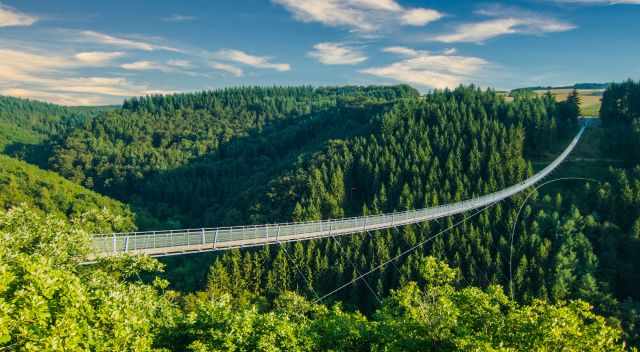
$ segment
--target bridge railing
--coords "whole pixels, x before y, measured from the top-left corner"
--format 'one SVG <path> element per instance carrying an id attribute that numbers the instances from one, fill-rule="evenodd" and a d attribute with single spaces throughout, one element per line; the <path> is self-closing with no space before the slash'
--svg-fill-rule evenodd
<path id="1" fill-rule="evenodd" d="M 538 182 L 545 177 L 559 165 L 573 149 L 579 140 L 584 130 L 583 126 L 580 131 L 565 150 L 555 160 L 542 170 L 524 181 L 499 191 L 464 201 L 428 208 L 383 214 L 337 219 L 289 223 L 211 228 L 135 232 L 93 235 L 93 245 L 97 253 L 117 253 L 179 247 L 210 246 L 213 250 L 218 245 L 233 242 L 240 246 L 253 244 L 259 239 L 264 243 L 316 237 L 324 237 L 385 228 L 425 221 L 460 213 L 494 203 L 520 192 Z"/>

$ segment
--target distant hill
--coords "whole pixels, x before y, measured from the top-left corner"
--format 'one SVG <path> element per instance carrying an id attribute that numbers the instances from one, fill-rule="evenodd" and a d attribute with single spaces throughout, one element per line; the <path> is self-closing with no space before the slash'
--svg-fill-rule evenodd
<path id="1" fill-rule="evenodd" d="M 115 107 L 66 107 L 38 101 L 5 96 L 0 96 L 0 152 L 4 151 L 6 147 L 16 144 L 36 144 L 50 136 L 59 134 L 64 130 L 77 126 L 87 119 L 105 111 L 113 110 Z"/>
<path id="2" fill-rule="evenodd" d="M 575 89 L 584 90 L 588 89 L 591 90 L 596 89 L 600 89 L 605 90 L 611 83 L 577 83 L 573 85 L 561 86 L 538 86 L 526 87 L 514 89 L 510 92 L 525 91 L 551 90 L 566 89 Z"/>

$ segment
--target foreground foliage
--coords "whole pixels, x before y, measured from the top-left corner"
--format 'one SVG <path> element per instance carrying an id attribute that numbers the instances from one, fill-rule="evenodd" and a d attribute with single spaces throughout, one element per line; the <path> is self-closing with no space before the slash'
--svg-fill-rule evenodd
<path id="1" fill-rule="evenodd" d="M 111 350 L 148 350 L 152 348 L 155 336 L 162 326 L 171 323 L 171 314 L 163 310 L 172 308 L 168 296 L 159 295 L 164 283 L 160 282 L 152 286 L 127 282 L 103 268 L 92 268 L 79 266 L 79 261 L 88 249 L 88 233 L 81 229 L 94 226 L 87 219 L 82 219 L 72 224 L 54 216 L 44 217 L 26 208 L 16 208 L 0 214 L 0 341 L 5 348 L 28 351 Z M 141 267 L 147 269 L 157 267 L 157 263 L 146 261 Z M 102 222 L 114 220 L 109 218 L 101 218 Z M 133 264 L 130 260 L 123 268 Z M 157 319 L 158 315 L 164 315 L 164 319 Z"/>
<path id="2" fill-rule="evenodd" d="M 458 289 L 454 284 L 457 272 L 432 258 L 426 258 L 421 267 L 421 284 L 410 282 L 391 293 L 371 319 L 342 309 L 339 305 L 329 307 L 312 303 L 293 293 L 284 293 L 271 302 L 247 292 L 235 298 L 214 289 L 182 298 L 165 289 L 167 283 L 156 278 L 152 284 L 140 283 L 138 274 L 162 269 L 155 260 L 140 258 L 114 258 L 89 267 L 77 265 L 87 248 L 86 219 L 72 224 L 52 216 L 44 217 L 26 208 L 15 208 L 0 215 L 0 347 L 28 351 L 61 351 L 65 350 L 124 351 L 172 350 L 211 351 L 458 351 L 479 350 L 488 351 L 553 350 L 576 351 L 623 351 L 620 329 L 608 325 L 603 318 L 594 314 L 588 304 L 578 301 L 557 305 L 551 305 L 538 301 L 524 307 L 508 299 L 499 287 Z"/>

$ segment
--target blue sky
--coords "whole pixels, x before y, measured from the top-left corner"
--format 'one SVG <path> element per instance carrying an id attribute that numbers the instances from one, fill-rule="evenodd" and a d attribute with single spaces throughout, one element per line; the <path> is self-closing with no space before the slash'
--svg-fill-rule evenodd
<path id="1" fill-rule="evenodd" d="M 388 84 L 407 83 L 423 91 L 472 83 L 485 87 L 508 89 L 533 85 L 558 85 L 579 82 L 606 82 L 640 77 L 640 0 L 531 0 L 491 2 L 464 1 L 369 0 L 220 0 L 160 1 L 0 0 L 0 94 L 31 98 L 69 105 L 117 104 L 129 96 L 190 91 L 242 85 L 301 85 Z"/>

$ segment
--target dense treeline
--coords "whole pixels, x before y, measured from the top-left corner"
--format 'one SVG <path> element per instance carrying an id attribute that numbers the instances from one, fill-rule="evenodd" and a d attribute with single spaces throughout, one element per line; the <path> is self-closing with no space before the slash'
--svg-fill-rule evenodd
<path id="1" fill-rule="evenodd" d="M 390 294 L 371 318 L 343 310 L 340 305 L 326 306 L 312 303 L 293 293 L 285 292 L 269 302 L 248 292 L 235 297 L 214 290 L 186 296 L 167 290 L 167 281 L 156 279 L 150 284 L 141 283 L 137 278 L 142 274 L 162 270 L 154 259 L 124 257 L 102 260 L 95 266 L 78 266 L 87 251 L 88 234 L 82 228 L 93 225 L 81 221 L 71 224 L 53 216 L 44 217 L 25 208 L 16 208 L 0 214 L 0 345 L 3 349 L 27 351 L 107 350 L 118 351 L 385 351 L 515 351 L 519 350 L 624 351 L 621 331 L 593 312 L 587 302 L 577 301 L 553 305 L 538 300 L 529 305 L 520 305 L 510 300 L 497 285 L 484 289 L 469 287 L 458 290 L 454 285 L 457 272 L 432 258 L 426 258 L 421 267 L 420 283 L 410 282 Z M 107 213 L 101 220 L 110 221 Z"/>
<path id="2" fill-rule="evenodd" d="M 599 277 L 622 304 L 611 307 L 617 316 L 621 317 L 627 333 L 635 344 L 640 343 L 640 288 L 637 283 L 640 278 L 640 261 L 637 254 L 640 247 L 640 83 L 629 80 L 623 83 L 611 84 L 604 93 L 602 101 L 601 118 L 605 133 L 601 142 L 604 157 L 615 159 L 622 159 L 625 163 L 626 168 L 622 169 L 611 168 L 604 182 L 588 191 L 583 199 L 576 200 L 585 210 L 593 212 L 601 225 L 588 234 L 600 264 Z"/>
<path id="3" fill-rule="evenodd" d="M 611 154 L 625 159 L 631 165 L 637 163 L 640 158 L 640 82 L 629 81 L 612 85 L 603 93 L 601 112 L 601 117 L 603 125 L 607 127 L 608 134 L 605 140 L 605 146 Z"/>
<path id="4" fill-rule="evenodd" d="M 58 105 L 10 97 L 0 96 L 0 147 L 4 147 L 13 143 L 35 144 L 43 140 L 48 137 L 61 133 L 66 130 L 77 125 L 86 118 L 97 114 L 103 109 L 97 108 L 84 109 L 63 107 Z"/>
<path id="5" fill-rule="evenodd" d="M 77 108 L 63 107 L 58 105 L 10 97 L 0 96 L 0 151 L 46 168 L 50 146 L 48 141 L 53 138 L 57 138 L 91 118 L 109 109 L 109 107 L 97 107 Z"/>
<path id="6" fill-rule="evenodd" d="M 367 87 L 353 86 L 315 88 L 310 86 L 304 87 L 275 87 L 267 88 L 261 87 L 229 88 L 220 90 L 170 95 L 161 95 L 131 98 L 123 102 L 123 109 L 141 112 L 169 112 L 186 109 L 197 110 L 207 110 L 214 113 L 222 109 L 231 109 L 236 111 L 248 110 L 253 112 L 257 115 L 264 114 L 269 118 L 277 117 L 277 114 L 286 114 L 296 110 L 299 115 L 304 114 L 327 105 L 335 105 L 335 100 L 356 100 L 364 98 L 386 101 L 409 97 L 414 98 L 420 96 L 416 90 L 406 85 L 390 87 L 371 86 Z"/>
<path id="7" fill-rule="evenodd" d="M 207 155 L 233 138 L 245 135 L 255 130 L 259 131 L 275 122 L 285 120 L 290 122 L 322 112 L 332 107 L 347 107 L 352 104 L 359 105 L 360 100 L 384 102 L 379 96 L 384 96 L 377 87 L 354 89 L 359 94 L 343 96 L 342 88 L 329 89 L 293 88 L 243 88 L 170 96 L 154 96 L 132 99 L 125 102 L 123 111 L 117 111 L 92 121 L 74 132 L 63 141 L 53 163 L 59 162 L 61 172 L 67 172 L 61 159 L 74 157 L 64 155 L 63 151 L 78 148 L 74 143 L 89 148 L 97 144 L 108 144 L 95 152 L 96 159 L 106 153 L 117 151 L 119 146 L 128 148 L 120 154 L 125 156 L 125 160 L 113 160 L 116 165 L 129 161 L 128 167 L 135 173 L 148 174 L 140 164 L 130 164 L 138 160 L 126 160 L 128 153 L 145 159 L 139 162 L 147 162 L 149 171 L 169 170 L 200 156 Z M 403 86 L 386 88 L 389 96 L 408 97 L 417 95 L 415 90 Z M 134 177 L 118 170 L 113 170 L 102 183 L 107 184 Z M 87 165 L 82 165 L 87 167 L 79 171 L 100 179 L 99 170 L 95 171 Z M 78 181 L 84 181 L 88 176 L 78 174 Z M 168 149 L 167 154 L 157 154 Z"/>
<path id="8" fill-rule="evenodd" d="M 309 144 L 321 142 L 329 138 L 341 138 L 367 129 L 366 119 L 390 103 L 383 97 L 416 97 L 415 89 L 401 87 L 352 89 L 355 93 L 348 96 L 345 88 L 323 89 L 301 88 L 243 88 L 174 96 L 142 98 L 128 101 L 123 111 L 115 111 L 89 121 L 57 142 L 50 160 L 50 168 L 70 179 L 108 195 L 150 208 L 156 217 L 167 218 L 166 225 L 185 226 L 206 222 L 223 223 L 225 214 L 216 213 L 217 209 L 224 209 L 223 201 L 231 202 L 242 192 L 267 182 L 269 172 L 280 168 L 273 162 L 295 158 Z M 165 192 L 156 192 L 161 187 Z"/>

